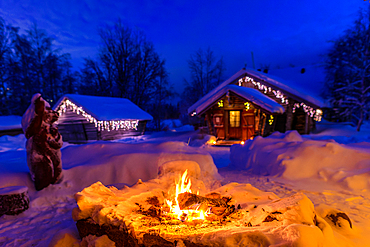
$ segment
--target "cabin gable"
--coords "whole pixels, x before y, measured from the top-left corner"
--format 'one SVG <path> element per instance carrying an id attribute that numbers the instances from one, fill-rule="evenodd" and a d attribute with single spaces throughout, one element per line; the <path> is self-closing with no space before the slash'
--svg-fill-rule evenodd
<path id="1" fill-rule="evenodd" d="M 113 104 L 110 111 L 104 112 L 104 116 L 110 116 L 114 119 L 106 119 L 91 111 L 94 107 L 94 101 L 97 102 L 104 100 L 104 103 L 109 106 L 110 98 L 106 97 L 85 96 L 81 95 L 75 96 L 71 94 L 60 99 L 54 107 L 54 109 L 59 113 L 58 128 L 65 142 L 76 143 L 85 143 L 90 141 L 103 140 L 110 140 L 119 139 L 126 136 L 139 135 L 144 134 L 147 121 L 150 120 L 151 116 L 126 99 L 113 98 L 111 102 Z M 127 118 L 123 119 L 119 118 L 124 111 L 133 111 L 134 108 L 133 117 L 143 116 L 142 119 Z M 92 102 L 86 107 L 74 100 L 74 97 L 80 99 L 79 102 Z M 126 116 L 130 114 L 124 113 Z"/>
<path id="2" fill-rule="evenodd" d="M 296 130 L 302 134 L 308 134 L 314 126 L 314 121 L 321 121 L 322 112 L 319 108 L 321 102 L 303 94 L 275 79 L 256 71 L 243 69 L 221 84 L 189 108 L 188 111 L 191 116 L 197 116 L 205 119 L 210 133 L 214 135 L 219 139 L 235 139 L 246 140 L 257 135 L 265 136 L 275 131 L 284 132 L 290 130 Z M 242 108 L 245 103 L 251 104 L 251 110 L 247 114 Z M 218 105 L 221 101 L 225 108 L 221 111 L 215 102 L 216 98 Z M 232 127 L 232 122 L 237 119 L 238 127 Z M 218 124 L 221 118 L 223 122 L 223 125 Z M 228 98 L 224 97 L 225 91 Z"/>

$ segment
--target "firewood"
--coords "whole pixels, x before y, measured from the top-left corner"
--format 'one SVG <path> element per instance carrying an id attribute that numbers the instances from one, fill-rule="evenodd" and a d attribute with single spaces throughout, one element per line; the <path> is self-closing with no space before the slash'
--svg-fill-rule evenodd
<path id="1" fill-rule="evenodd" d="M 185 209 L 190 207 L 193 205 L 197 204 L 202 205 L 206 205 L 210 207 L 212 206 L 228 208 L 228 204 L 227 204 L 230 200 L 227 198 L 210 198 L 201 196 L 191 193 L 186 192 L 178 195 L 178 200 L 180 209 Z"/>
<path id="2" fill-rule="evenodd" d="M 16 215 L 21 213 L 29 208 L 29 202 L 30 202 L 28 194 L 28 188 L 24 186 L 9 186 L 11 187 L 0 188 L 0 217 L 5 214 L 10 215 Z"/>
<path id="3" fill-rule="evenodd" d="M 208 198 L 218 199 L 222 198 L 221 194 L 216 192 L 212 192 L 206 195 L 204 196 Z"/>
<path id="4" fill-rule="evenodd" d="M 212 213 L 218 216 L 222 215 L 226 210 L 228 208 L 224 207 L 212 207 L 211 210 Z"/>

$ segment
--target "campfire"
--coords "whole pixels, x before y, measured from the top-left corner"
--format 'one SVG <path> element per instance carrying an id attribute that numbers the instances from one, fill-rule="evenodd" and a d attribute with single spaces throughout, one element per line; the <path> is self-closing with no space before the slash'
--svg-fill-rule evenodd
<path id="1" fill-rule="evenodd" d="M 304 194 L 297 194 L 287 198 L 281 199 L 271 192 L 263 192 L 248 184 L 230 183 L 208 191 L 204 189 L 211 183 L 202 181 L 201 174 L 192 178 L 189 177 L 189 170 L 176 174 L 172 173 L 163 175 L 158 178 L 145 182 L 139 181 L 131 187 L 126 186 L 120 189 L 113 186 L 106 187 L 99 181 L 75 195 L 78 206 L 73 212 L 73 217 L 82 238 L 91 235 L 101 236 L 106 235 L 118 246 L 267 246 L 279 243 L 293 243 L 299 241 L 300 232 L 312 231 L 312 235 L 322 231 L 316 225 L 323 224 L 321 219 L 316 214 L 312 203 Z M 193 175 L 194 171 L 190 171 Z"/>
<path id="2" fill-rule="evenodd" d="M 204 197 L 199 195 L 199 190 L 195 195 L 191 189 L 191 181 L 187 175 L 187 171 L 186 169 L 182 176 L 179 176 L 179 181 L 175 185 L 176 190 L 173 196 L 169 196 L 174 198 L 171 200 L 165 199 L 165 204 L 161 211 L 163 216 L 168 216 L 172 218 L 176 218 L 183 222 L 194 222 L 201 223 L 206 220 L 208 221 L 216 219 L 223 214 L 228 215 L 234 211 L 235 207 L 227 204 L 231 199 L 226 197 L 221 197 L 220 193 L 210 193 Z"/>

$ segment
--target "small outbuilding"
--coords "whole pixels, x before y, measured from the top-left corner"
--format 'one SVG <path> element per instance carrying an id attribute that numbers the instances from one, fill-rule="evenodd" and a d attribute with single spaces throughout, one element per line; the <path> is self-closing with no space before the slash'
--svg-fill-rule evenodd
<path id="1" fill-rule="evenodd" d="M 296 130 L 302 134 L 308 134 L 313 127 L 315 121 L 320 121 L 322 116 L 321 108 L 325 105 L 322 100 L 313 97 L 294 86 L 294 82 L 289 82 L 273 76 L 251 69 L 242 69 L 227 80 L 208 93 L 188 109 L 188 113 L 192 116 L 197 116 L 204 120 L 206 132 L 216 136 L 218 141 L 222 140 L 226 141 L 231 140 L 244 141 L 253 138 L 258 135 L 265 136 L 275 131 L 284 132 L 288 130 Z"/>
<path id="2" fill-rule="evenodd" d="M 59 113 L 58 128 L 63 137 L 63 141 L 74 143 L 85 143 L 89 141 L 100 140 L 112 140 L 121 138 L 125 136 L 138 135 L 144 134 L 147 122 L 153 119 L 152 116 L 127 99 L 122 98 L 91 96 L 72 94 L 66 94 L 58 100 L 52 109 Z"/>

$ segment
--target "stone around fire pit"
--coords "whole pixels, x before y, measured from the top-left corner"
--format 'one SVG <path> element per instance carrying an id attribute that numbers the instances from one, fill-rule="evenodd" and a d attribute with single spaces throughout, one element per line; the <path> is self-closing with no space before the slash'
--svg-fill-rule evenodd
<path id="1" fill-rule="evenodd" d="M 10 215 L 16 215 L 21 213 L 29 208 L 29 203 L 28 188 L 24 186 L 9 186 L 11 187 L 0 188 L 0 217 L 5 214 Z"/>

